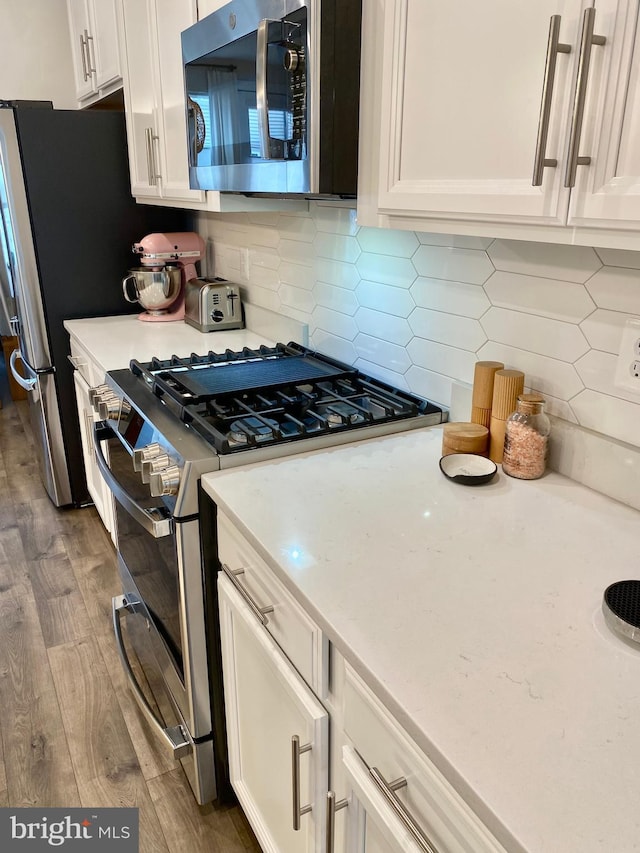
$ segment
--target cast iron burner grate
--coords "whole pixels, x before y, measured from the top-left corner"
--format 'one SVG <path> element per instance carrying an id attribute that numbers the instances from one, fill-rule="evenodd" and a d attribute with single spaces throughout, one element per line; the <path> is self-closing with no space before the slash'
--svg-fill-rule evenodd
<path id="1" fill-rule="evenodd" d="M 602 607 L 606 622 L 613 631 L 640 644 L 640 580 L 625 580 L 613 583 L 605 590 Z"/>

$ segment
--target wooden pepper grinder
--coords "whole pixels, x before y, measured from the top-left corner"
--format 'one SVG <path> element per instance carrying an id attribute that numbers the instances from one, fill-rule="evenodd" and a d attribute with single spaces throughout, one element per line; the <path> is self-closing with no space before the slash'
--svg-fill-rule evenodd
<path id="1" fill-rule="evenodd" d="M 516 408 L 518 395 L 524 391 L 524 373 L 518 370 L 502 369 L 495 372 L 491 413 L 489 455 L 490 459 L 497 463 L 502 463 L 506 425 L 506 421 Z"/>
<path id="2" fill-rule="evenodd" d="M 495 373 L 499 370 L 504 369 L 504 364 L 496 361 L 480 361 L 475 363 L 472 397 L 471 422 L 490 428 Z"/>

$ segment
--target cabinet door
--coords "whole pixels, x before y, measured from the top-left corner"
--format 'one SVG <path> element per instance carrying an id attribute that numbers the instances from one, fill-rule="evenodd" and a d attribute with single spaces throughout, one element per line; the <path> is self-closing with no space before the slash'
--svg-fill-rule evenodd
<path id="1" fill-rule="evenodd" d="M 371 780 L 369 769 L 353 747 L 345 746 L 343 750 L 343 767 L 348 781 L 350 793 L 348 810 L 351 834 L 350 849 L 359 853 L 423 853 L 430 850 L 436 850 L 440 853 L 450 853 L 440 843 L 437 848 L 430 846 L 429 838 L 421 845 L 411 833 Z"/>
<path id="2" fill-rule="evenodd" d="M 328 715 L 324 709 L 227 578 L 220 574 L 218 581 L 225 702 L 231 783 L 265 853 L 311 853 L 325 850 L 324 804 L 328 780 Z M 292 740 L 299 737 L 301 752 L 296 763 L 292 758 Z M 293 829 L 295 802 L 300 805 L 299 829 Z"/>
<path id="3" fill-rule="evenodd" d="M 101 518 L 106 529 L 111 532 L 113 528 L 113 518 L 110 493 L 106 486 L 95 461 L 93 439 L 93 424 L 96 419 L 89 398 L 89 386 L 77 369 L 74 373 L 74 380 L 85 471 L 88 491 Z"/>
<path id="4" fill-rule="evenodd" d="M 416 212 L 435 217 L 526 222 L 555 225 L 565 222 L 570 192 L 564 188 L 562 171 L 576 68 L 582 0 L 491 0 L 482 4 L 469 0 L 447 3 L 423 0 L 365 0 L 364 14 L 377 16 L 376 29 L 383 51 L 383 66 L 375 72 L 381 92 L 377 204 L 382 213 Z M 558 168 L 545 168 L 541 187 L 532 185 L 534 164 L 552 16 L 560 15 L 559 41 L 571 49 L 557 54 L 554 87 L 547 87 L 551 110 L 545 158 L 558 160 Z M 366 74 L 378 61 L 365 42 L 365 70 L 361 105 L 366 114 L 372 96 Z M 371 142 L 363 138 L 365 157 Z"/>
<path id="5" fill-rule="evenodd" d="M 95 90 L 93 74 L 90 69 L 90 58 L 88 38 L 90 34 L 90 25 L 87 0 L 67 0 L 69 22 L 76 95 L 78 100 L 82 100 L 93 94 Z"/>
<path id="6" fill-rule="evenodd" d="M 123 0 L 124 39 L 123 54 L 123 73 L 130 174 L 132 193 L 134 197 L 156 198 L 160 196 L 158 161 L 158 127 L 156 82 L 153 63 L 154 52 L 151 41 L 151 20 L 152 10 L 148 7 L 154 0 Z"/>
<path id="7" fill-rule="evenodd" d="M 639 4 L 630 0 L 597 0 L 594 26 L 596 34 L 606 37 L 605 45 L 592 47 L 589 74 L 589 95 L 585 104 L 583 129 L 579 154 L 591 158 L 591 163 L 578 167 L 569 213 L 569 225 L 638 229 L 640 221 L 640 33 Z"/>
<path id="8" fill-rule="evenodd" d="M 98 89 L 102 89 L 120 80 L 121 76 L 118 23 L 116 0 L 92 0 L 90 12 L 92 41 L 89 42 L 89 53 L 95 69 L 95 84 Z"/>
<path id="9" fill-rule="evenodd" d="M 194 0 L 155 0 L 155 45 L 158 55 L 159 90 L 161 101 L 160 118 L 160 165 L 162 198 L 204 204 L 206 200 L 205 192 L 189 189 L 189 182 L 184 79 L 180 33 L 197 20 Z"/>

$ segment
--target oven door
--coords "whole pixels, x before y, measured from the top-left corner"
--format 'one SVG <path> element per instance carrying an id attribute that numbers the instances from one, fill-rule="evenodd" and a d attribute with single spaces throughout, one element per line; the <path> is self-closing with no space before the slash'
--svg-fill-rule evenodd
<path id="1" fill-rule="evenodd" d="M 114 620 L 118 641 L 123 647 L 120 623 L 126 621 L 128 638 L 145 668 L 145 676 L 150 685 L 160 684 L 168 694 L 187 730 L 187 738 L 194 742 L 210 736 L 212 730 L 198 520 L 196 516 L 183 519 L 173 517 L 162 499 L 150 497 L 148 487 L 134 470 L 128 448 L 112 429 L 96 423 L 94 442 L 97 464 L 116 501 L 116 534 L 123 599 L 114 601 Z M 109 458 L 107 462 L 100 445 L 100 439 L 108 441 Z M 160 707 L 164 698 L 154 692 L 157 703 Z M 126 651 L 121 648 L 127 676 Z"/>
<path id="2" fill-rule="evenodd" d="M 182 40 L 186 93 L 191 187 L 199 189 L 270 193 L 302 193 L 314 191 L 310 181 L 308 132 L 310 124 L 308 102 L 308 37 L 306 0 L 260 0 L 249 3 L 245 0 L 235 0 L 185 31 Z"/>

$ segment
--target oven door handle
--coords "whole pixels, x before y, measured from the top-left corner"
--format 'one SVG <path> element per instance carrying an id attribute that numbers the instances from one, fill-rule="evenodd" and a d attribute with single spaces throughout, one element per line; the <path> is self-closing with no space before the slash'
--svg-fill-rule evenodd
<path id="1" fill-rule="evenodd" d="M 101 446 L 101 440 L 115 435 L 109 427 L 107 433 L 103 424 L 97 421 L 93 428 L 94 438 L 94 450 L 96 462 L 102 476 L 113 495 L 123 508 L 150 534 L 155 538 L 162 538 L 173 534 L 173 519 L 169 517 L 162 517 L 159 509 L 152 511 L 140 506 L 128 493 L 112 473 L 104 456 Z"/>
<path id="2" fill-rule="evenodd" d="M 121 622 L 121 615 L 123 611 L 135 611 L 135 604 L 129 603 L 124 595 L 112 597 L 112 605 L 113 625 L 119 654 L 122 665 L 135 699 L 142 713 L 153 729 L 169 748 L 174 759 L 181 759 L 191 754 L 193 750 L 192 743 L 185 734 L 184 728 L 180 725 L 169 727 L 165 727 L 155 714 L 138 683 L 136 679 L 124 645 Z"/>

